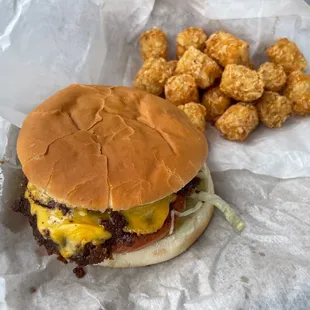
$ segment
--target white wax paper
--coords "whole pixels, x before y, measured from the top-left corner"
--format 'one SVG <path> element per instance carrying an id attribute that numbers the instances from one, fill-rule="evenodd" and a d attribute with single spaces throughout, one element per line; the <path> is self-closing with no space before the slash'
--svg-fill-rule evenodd
<path id="1" fill-rule="evenodd" d="M 212 171 L 217 193 L 234 207 L 247 225 L 241 234 L 236 234 L 217 211 L 205 234 L 184 255 L 161 265 L 137 269 L 112 269 L 89 266 L 87 275 L 78 281 L 72 273 L 73 266 L 60 264 L 54 257 L 45 257 L 33 240 L 31 230 L 23 217 L 10 211 L 9 207 L 18 194 L 21 173 L 15 151 L 18 129 L 9 122 L 19 126 L 27 113 L 54 92 L 72 83 L 90 83 L 131 85 L 134 76 L 141 65 L 137 41 L 141 32 L 154 26 L 161 27 L 168 35 L 171 44 L 170 59 L 175 55 L 174 39 L 177 33 L 188 25 L 202 27 L 209 33 L 223 28 L 249 41 L 255 64 L 265 60 L 264 48 L 276 39 L 285 36 L 297 42 L 307 59 L 310 60 L 310 9 L 302 0 L 181 0 L 141 1 L 135 0 L 109 1 L 91 0 L 62 1 L 2 0 L 0 9 L 0 115 L 8 121 L 0 120 L 0 148 L 5 162 L 1 167 L 0 242 L 0 309 L 226 309 L 309 309 L 310 299 L 310 214 L 308 210 L 310 201 L 310 144 L 307 136 L 310 131 L 310 118 L 291 118 L 282 129 L 259 128 L 245 143 L 234 143 L 222 139 L 214 128 L 208 128 L 207 134 L 211 149 L 208 164 Z"/>

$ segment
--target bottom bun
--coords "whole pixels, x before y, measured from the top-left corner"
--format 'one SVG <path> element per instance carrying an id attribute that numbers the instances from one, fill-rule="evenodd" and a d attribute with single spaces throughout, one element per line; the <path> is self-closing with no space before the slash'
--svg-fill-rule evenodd
<path id="1" fill-rule="evenodd" d="M 99 265 L 107 267 L 121 268 L 128 267 L 138 267 L 147 266 L 164 262 L 169 260 L 183 253 L 197 240 L 207 227 L 212 217 L 214 206 L 209 204 L 206 204 L 195 212 L 187 216 L 178 218 L 173 233 L 154 243 L 140 250 L 132 252 L 120 254 L 114 254 L 112 260 L 106 260 Z M 199 189 L 214 194 L 214 187 L 209 170 L 205 167 L 205 173 L 207 173 L 208 179 L 202 179 Z M 189 205 L 194 205 L 198 202 L 190 198 L 186 199 L 186 209 L 188 209 Z"/>

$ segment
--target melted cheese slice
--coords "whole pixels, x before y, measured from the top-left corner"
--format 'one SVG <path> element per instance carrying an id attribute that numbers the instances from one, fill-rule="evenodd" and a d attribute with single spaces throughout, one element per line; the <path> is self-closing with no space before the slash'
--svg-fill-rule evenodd
<path id="1" fill-rule="evenodd" d="M 52 200 L 50 197 L 38 190 L 29 182 L 25 194 L 25 198 L 29 201 L 31 208 L 31 214 L 36 215 L 38 229 L 44 238 L 49 238 L 59 246 L 58 250 L 64 258 L 69 258 L 83 249 L 86 244 L 91 242 L 95 245 L 101 244 L 106 240 L 111 238 L 111 234 L 101 225 L 101 221 L 109 219 L 109 216 L 107 212 L 90 211 L 85 209 L 77 208 L 72 208 L 65 216 L 60 209 L 56 207 L 51 209 L 40 205 L 35 201 L 40 201 L 45 204 Z M 149 204 L 132 208 L 130 210 L 120 211 L 124 216 L 128 222 L 128 226 L 124 230 L 132 233 L 141 234 L 151 234 L 159 230 L 163 225 L 169 213 L 169 205 L 175 199 L 175 195 L 171 195 L 159 201 Z"/>
<path id="2" fill-rule="evenodd" d="M 31 207 L 31 214 L 37 216 L 37 225 L 38 229 L 44 238 L 48 237 L 59 246 L 58 250 L 64 258 L 68 258 L 79 252 L 89 241 L 95 245 L 99 245 L 111 237 L 111 234 L 100 224 L 101 220 L 105 220 L 108 219 L 108 214 L 97 212 L 88 212 L 82 209 L 77 209 L 64 215 L 59 208 L 49 209 L 38 204 L 29 196 L 29 192 L 26 190 L 25 195 L 29 202 Z"/>
<path id="3" fill-rule="evenodd" d="M 28 182 L 27 187 L 28 192 L 31 194 L 31 198 L 32 198 L 37 201 L 39 201 L 43 204 L 47 205 L 51 200 L 52 202 L 52 198 L 48 196 L 45 192 L 36 188 L 32 183 Z"/>
<path id="4" fill-rule="evenodd" d="M 128 225 L 124 231 L 133 232 L 139 235 L 152 233 L 158 231 L 163 225 L 169 213 L 169 204 L 174 200 L 174 195 L 165 198 L 159 201 L 149 204 L 136 207 L 130 209 L 125 211 L 121 211 L 128 223 Z"/>

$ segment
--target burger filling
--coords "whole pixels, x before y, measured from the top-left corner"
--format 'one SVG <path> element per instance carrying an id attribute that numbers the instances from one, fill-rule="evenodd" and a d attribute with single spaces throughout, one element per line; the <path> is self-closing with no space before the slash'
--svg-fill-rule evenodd
<path id="1" fill-rule="evenodd" d="M 179 212 L 183 211 L 185 199 L 199 183 L 199 179 L 195 178 L 177 193 L 150 204 L 134 207 L 128 210 L 118 211 L 107 210 L 106 212 L 92 211 L 80 208 L 69 208 L 65 205 L 56 202 L 29 182 L 22 197 L 13 205 L 13 210 L 20 212 L 29 217 L 30 224 L 33 228 L 33 233 L 39 244 L 45 246 L 49 254 L 58 254 L 60 260 L 64 262 L 74 261 L 80 266 L 99 263 L 108 258 L 112 258 L 112 253 L 122 253 L 140 249 L 162 238 L 169 233 L 171 226 L 171 211 L 174 210 Z"/>

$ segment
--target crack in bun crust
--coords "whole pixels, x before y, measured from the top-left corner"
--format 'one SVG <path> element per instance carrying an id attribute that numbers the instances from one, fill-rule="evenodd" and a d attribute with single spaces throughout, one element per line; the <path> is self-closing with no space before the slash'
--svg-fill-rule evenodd
<path id="1" fill-rule="evenodd" d="M 156 201 L 177 191 L 194 178 L 206 160 L 208 149 L 205 137 L 190 122 L 184 113 L 171 104 L 160 98 L 142 91 L 124 87 L 113 87 L 75 84 L 64 89 L 49 98 L 28 115 L 24 122 L 18 139 L 17 150 L 24 172 L 30 182 L 59 202 L 71 207 L 80 207 L 94 210 L 105 211 L 108 207 L 117 210 L 128 209 L 135 206 Z"/>

